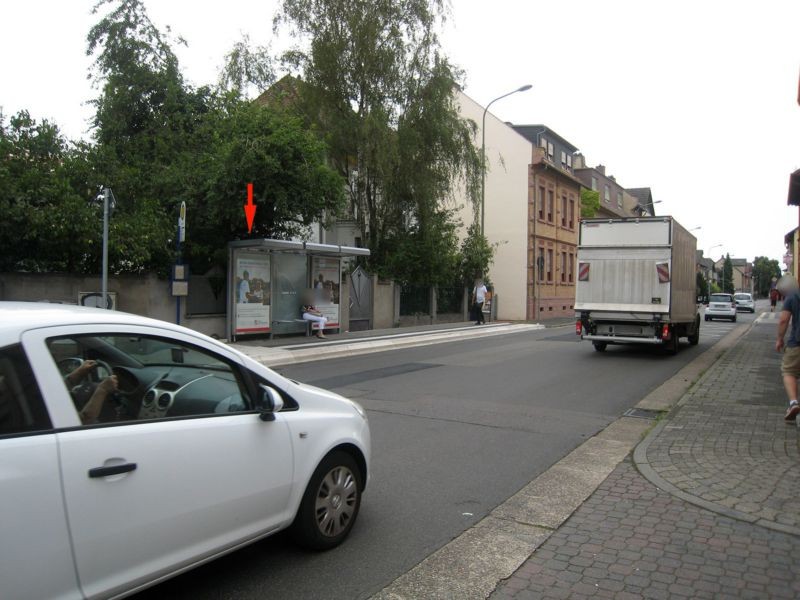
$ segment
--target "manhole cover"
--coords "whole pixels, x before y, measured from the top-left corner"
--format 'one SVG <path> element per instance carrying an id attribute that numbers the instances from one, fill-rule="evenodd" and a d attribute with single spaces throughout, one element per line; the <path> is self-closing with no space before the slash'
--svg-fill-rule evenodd
<path id="1" fill-rule="evenodd" d="M 626 411 L 623 416 L 646 419 L 655 420 L 665 412 L 663 411 L 653 410 L 649 409 L 631 408 Z"/>

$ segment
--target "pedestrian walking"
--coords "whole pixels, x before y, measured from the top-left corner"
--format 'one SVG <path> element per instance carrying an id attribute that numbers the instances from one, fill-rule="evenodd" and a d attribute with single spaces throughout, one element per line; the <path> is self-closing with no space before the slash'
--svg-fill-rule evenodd
<path id="1" fill-rule="evenodd" d="M 789 403 L 785 416 L 785 422 L 790 423 L 795 422 L 800 412 L 800 403 L 798 403 L 798 377 L 800 377 L 800 297 L 797 282 L 791 275 L 785 275 L 778 283 L 776 287 L 771 290 L 771 300 L 773 291 L 782 295 L 784 299 L 778 325 L 777 339 L 775 347 L 778 352 L 784 351 L 781 368 L 783 381 Z M 788 343 L 783 340 L 788 329 L 790 333 Z"/>
<path id="2" fill-rule="evenodd" d="M 485 320 L 483 314 L 483 307 L 487 293 L 487 289 L 482 279 L 478 278 L 475 282 L 472 298 L 473 298 L 473 309 L 476 320 L 476 325 L 485 324 Z"/>
<path id="3" fill-rule="evenodd" d="M 770 303 L 771 307 L 770 312 L 774 312 L 777 302 L 779 293 L 776 287 L 771 288 L 769 293 Z"/>

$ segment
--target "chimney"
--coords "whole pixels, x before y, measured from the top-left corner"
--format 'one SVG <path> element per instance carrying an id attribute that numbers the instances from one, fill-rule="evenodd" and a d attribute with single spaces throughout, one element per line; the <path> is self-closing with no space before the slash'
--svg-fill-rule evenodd
<path id="1" fill-rule="evenodd" d="M 574 169 L 582 169 L 586 167 L 585 161 L 585 157 L 579 153 L 575 153 L 573 161 Z"/>
<path id="2" fill-rule="evenodd" d="M 598 164 L 595 168 L 601 175 L 605 176 L 605 166 L 601 164 Z"/>

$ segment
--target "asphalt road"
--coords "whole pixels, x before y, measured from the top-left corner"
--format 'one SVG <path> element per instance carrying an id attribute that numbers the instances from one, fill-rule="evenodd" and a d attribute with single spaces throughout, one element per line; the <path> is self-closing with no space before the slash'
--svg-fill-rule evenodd
<path id="1" fill-rule="evenodd" d="M 141 593 L 140 598 L 339 598 L 367 598 L 465 530 L 585 440 L 598 432 L 734 327 L 731 322 L 701 322 L 701 343 L 694 348 L 683 342 L 677 357 L 664 356 L 658 348 L 611 345 L 605 353 L 595 352 L 589 342 L 579 342 L 572 326 L 301 364 L 277 369 L 289 377 L 333 390 L 358 400 L 368 411 L 373 437 L 372 477 L 365 494 L 359 519 L 348 541 L 330 553 L 302 553 L 280 534 Z M 752 322 L 753 315 L 739 314 L 739 322 Z"/>

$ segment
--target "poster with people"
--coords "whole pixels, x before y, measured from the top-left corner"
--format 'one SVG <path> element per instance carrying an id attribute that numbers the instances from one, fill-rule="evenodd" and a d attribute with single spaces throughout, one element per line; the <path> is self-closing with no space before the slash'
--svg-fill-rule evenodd
<path id="1" fill-rule="evenodd" d="M 314 291 L 315 304 L 317 308 L 328 320 L 327 327 L 339 327 L 340 277 L 340 258 L 312 257 L 312 287 Z"/>
<path id="2" fill-rule="evenodd" d="M 270 256 L 265 254 L 238 254 L 235 260 L 235 318 L 234 329 L 236 334 L 270 332 Z"/>

